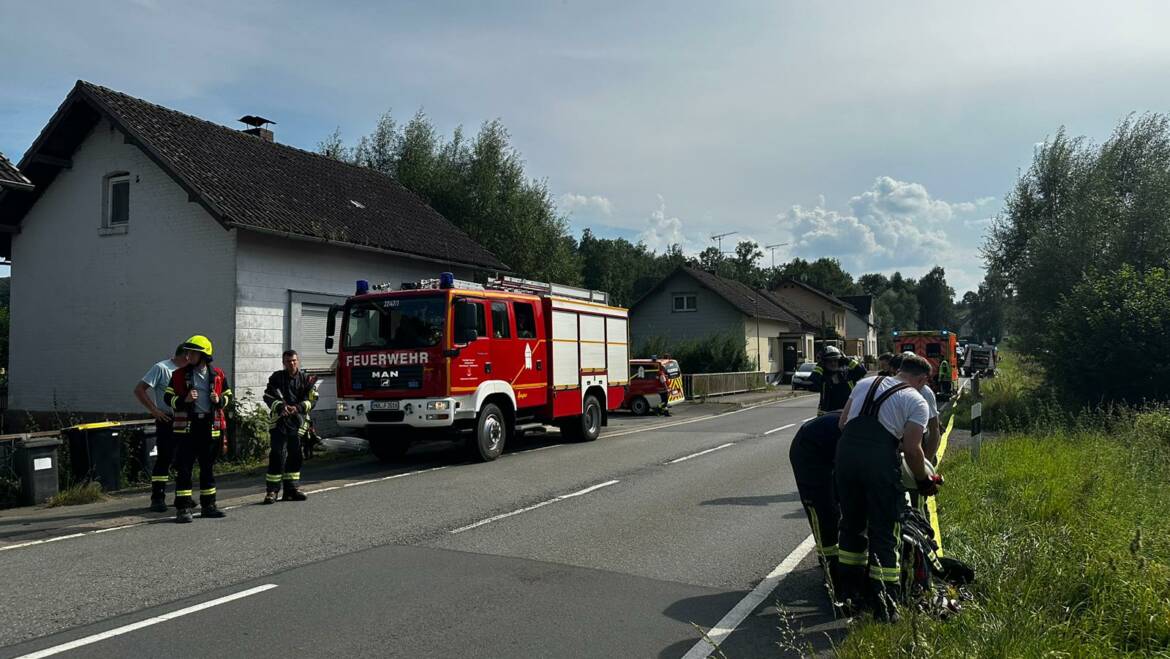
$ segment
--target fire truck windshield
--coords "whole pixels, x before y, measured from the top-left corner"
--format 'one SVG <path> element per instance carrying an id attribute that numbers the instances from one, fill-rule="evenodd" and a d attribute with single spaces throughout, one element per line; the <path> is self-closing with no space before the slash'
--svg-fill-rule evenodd
<path id="1" fill-rule="evenodd" d="M 445 299 L 438 297 L 407 297 L 360 301 L 348 306 L 344 348 L 351 350 L 382 349 L 388 348 L 397 349 L 427 348 L 439 345 L 443 336 L 446 311 Z"/>

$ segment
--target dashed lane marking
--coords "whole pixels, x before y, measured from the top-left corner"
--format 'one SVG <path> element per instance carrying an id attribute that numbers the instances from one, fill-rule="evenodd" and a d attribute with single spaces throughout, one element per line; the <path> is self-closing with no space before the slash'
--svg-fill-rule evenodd
<path id="1" fill-rule="evenodd" d="M 621 481 L 615 480 L 611 480 L 606 482 L 594 485 L 572 493 L 558 496 L 542 502 L 506 513 L 490 517 L 462 527 L 448 531 L 452 534 L 457 534 L 497 521 L 533 510 L 571 498 L 576 497 L 616 484 Z"/>
<path id="2" fill-rule="evenodd" d="M 793 427 L 797 424 L 788 424 L 783 426 L 769 430 L 764 433 L 764 436 L 770 435 L 774 433 L 779 432 Z"/>
<path id="3" fill-rule="evenodd" d="M 672 460 L 666 463 L 667 465 L 679 463 L 685 461 L 725 448 L 735 445 L 735 442 L 729 442 L 713 448 L 708 449 Z"/>
<path id="4" fill-rule="evenodd" d="M 236 600 L 276 588 L 277 584 L 266 584 L 243 591 L 151 618 L 79 639 L 22 656 L 16 659 L 38 659 L 54 655 L 98 642 L 124 634 L 201 611 Z"/>

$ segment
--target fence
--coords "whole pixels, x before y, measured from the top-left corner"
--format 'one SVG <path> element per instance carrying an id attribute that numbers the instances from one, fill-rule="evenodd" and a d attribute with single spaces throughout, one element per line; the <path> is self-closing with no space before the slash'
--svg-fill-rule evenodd
<path id="1" fill-rule="evenodd" d="M 766 388 L 766 374 L 761 371 L 699 374 L 683 374 L 683 381 L 684 396 L 688 399 L 701 398 L 762 390 Z"/>

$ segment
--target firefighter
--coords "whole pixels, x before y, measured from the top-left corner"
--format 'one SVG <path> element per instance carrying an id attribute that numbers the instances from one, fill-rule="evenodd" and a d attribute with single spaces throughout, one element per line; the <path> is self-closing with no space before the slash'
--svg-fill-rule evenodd
<path id="1" fill-rule="evenodd" d="M 810 523 L 820 561 L 825 570 L 831 585 L 835 583 L 838 566 L 838 528 L 840 512 L 836 494 L 833 474 L 837 442 L 841 435 L 838 412 L 832 412 L 804 423 L 794 437 L 790 446 L 789 456 L 801 501 Z"/>
<path id="2" fill-rule="evenodd" d="M 938 370 L 938 390 L 940 394 L 944 395 L 944 401 L 951 392 L 951 384 L 952 386 L 950 357 L 945 355 L 940 358 Z"/>
<path id="3" fill-rule="evenodd" d="M 154 512 L 167 512 L 166 489 L 174 452 L 173 429 L 173 410 L 165 399 L 165 393 L 174 372 L 187 365 L 187 352 L 180 344 L 172 358 L 162 360 L 153 365 L 135 387 L 134 394 L 155 420 L 156 431 L 155 440 L 157 455 L 153 466 L 151 480 L 151 499 L 150 510 Z"/>
<path id="4" fill-rule="evenodd" d="M 836 448 L 835 481 L 842 514 L 839 530 L 839 577 L 837 587 L 842 601 L 856 606 L 860 602 L 868 580 L 875 618 L 884 621 L 897 621 L 896 606 L 901 597 L 899 552 L 901 536 L 898 520 L 905 501 L 901 486 L 901 462 L 899 446 L 918 485 L 918 492 L 926 497 L 938 492 L 938 483 L 925 471 L 922 439 L 928 420 L 929 410 L 926 402 L 916 390 L 927 384 L 931 370 L 929 362 L 919 356 L 906 354 L 895 377 L 878 376 L 860 381 L 846 404 L 839 421 L 843 432 Z"/>
<path id="5" fill-rule="evenodd" d="M 224 410 L 231 402 L 232 392 L 223 371 L 212 364 L 213 348 L 211 341 L 203 335 L 194 335 L 180 347 L 186 352 L 188 364 L 174 372 L 165 395 L 168 403 L 174 411 L 174 429 L 177 467 L 175 504 L 177 523 L 189 523 L 193 521 L 192 511 L 194 507 L 192 483 L 193 466 L 197 460 L 200 468 L 200 505 L 202 518 L 223 518 L 226 514 L 216 506 L 216 490 L 213 470 L 216 457 L 222 450 L 226 421 Z"/>
<path id="6" fill-rule="evenodd" d="M 271 446 L 266 479 L 266 493 L 263 504 L 274 504 L 283 487 L 282 501 L 304 501 L 308 498 L 299 488 L 300 471 L 303 459 L 302 442 L 306 440 L 311 428 L 310 413 L 318 396 L 316 378 L 299 369 L 299 354 L 294 350 L 286 350 L 282 356 L 284 369 L 273 373 L 270 377 L 263 397 L 273 423 L 270 433 Z"/>
<path id="7" fill-rule="evenodd" d="M 867 374 L 865 367 L 855 358 L 846 358 L 840 350 L 833 346 L 826 346 L 822 352 L 820 358 L 809 379 L 814 388 L 820 391 L 817 416 L 842 409 L 856 383 Z"/>

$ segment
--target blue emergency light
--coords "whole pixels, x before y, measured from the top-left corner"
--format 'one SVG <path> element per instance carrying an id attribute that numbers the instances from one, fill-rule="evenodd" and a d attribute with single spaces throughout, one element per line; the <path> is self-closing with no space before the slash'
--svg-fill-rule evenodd
<path id="1" fill-rule="evenodd" d="M 453 272 L 442 272 L 439 277 L 440 281 L 440 289 L 450 289 L 454 287 L 455 278 Z"/>
<path id="2" fill-rule="evenodd" d="M 368 280 L 356 280 L 356 295 L 361 295 L 365 294 L 369 292 L 369 284 Z"/>

